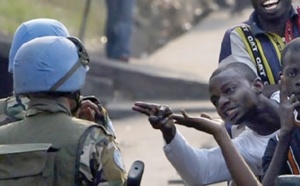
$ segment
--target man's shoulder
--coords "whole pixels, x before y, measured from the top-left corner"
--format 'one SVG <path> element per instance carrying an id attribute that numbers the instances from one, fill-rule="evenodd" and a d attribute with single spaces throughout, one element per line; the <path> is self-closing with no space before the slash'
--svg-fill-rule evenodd
<path id="1" fill-rule="evenodd" d="M 275 136 L 278 132 L 278 131 L 275 132 L 269 135 L 265 135 L 265 136 L 257 134 L 256 132 L 251 129 L 247 127 L 246 127 L 244 131 L 238 136 L 234 139 L 232 140 L 238 143 L 244 143 L 246 142 L 250 144 L 259 143 L 264 142 L 264 143 L 268 141 L 271 138 Z"/>
<path id="2" fill-rule="evenodd" d="M 91 129 L 88 133 L 85 140 L 85 145 L 94 144 L 98 146 L 106 146 L 111 143 L 112 143 L 114 138 L 109 134 L 106 131 L 105 133 L 105 129 L 96 127 L 92 128 Z"/>
<path id="3" fill-rule="evenodd" d="M 299 135 L 300 137 L 300 129 L 299 124 L 297 121 L 297 126 L 293 128 L 292 132 L 292 136 L 291 140 L 295 142 L 297 142 L 297 145 L 299 141 L 300 143 Z"/>
<path id="4" fill-rule="evenodd" d="M 7 119 L 8 118 L 12 121 L 10 122 L 24 119 L 26 110 L 28 105 L 29 99 L 26 97 L 20 97 L 12 96 L 0 100 L 0 115 L 5 115 Z"/>
<path id="5" fill-rule="evenodd" d="M 2 125 L 0 127 L 0 143 L 3 143 L 7 141 L 9 139 L 6 137 L 11 137 L 11 135 L 15 132 L 22 121 L 15 121 L 17 122 L 12 122 L 8 124 Z"/>
<path id="6" fill-rule="evenodd" d="M 72 118 L 72 123 L 78 126 L 87 129 L 85 130 L 89 130 L 88 133 L 89 136 L 93 138 L 97 138 L 100 137 L 102 138 L 108 136 L 112 136 L 103 125 L 95 123 L 90 121 L 77 118 L 73 117 Z"/>
<path id="7" fill-rule="evenodd" d="M 231 27 L 226 30 L 223 38 L 223 42 L 227 41 L 228 42 L 234 38 L 230 37 L 234 35 L 239 38 L 243 35 L 245 35 L 241 33 L 243 33 L 245 29 L 249 31 L 251 31 L 251 28 L 249 24 L 245 23 L 239 23 L 241 24 L 237 24 Z M 228 46 L 227 44 L 224 46 Z"/>
<path id="8" fill-rule="evenodd" d="M 250 30 L 251 30 L 251 26 L 246 22 L 242 22 L 242 23 L 237 24 L 229 28 L 228 28 L 226 32 L 229 32 L 230 33 L 238 29 L 247 28 Z"/>

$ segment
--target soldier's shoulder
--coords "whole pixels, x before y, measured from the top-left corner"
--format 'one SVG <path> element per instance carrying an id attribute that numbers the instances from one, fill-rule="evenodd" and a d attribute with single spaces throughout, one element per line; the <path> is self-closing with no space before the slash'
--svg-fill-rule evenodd
<path id="1" fill-rule="evenodd" d="M 107 132 L 104 127 L 99 126 L 91 128 L 88 133 L 86 137 L 85 142 L 84 141 L 85 146 L 89 146 L 91 144 L 97 145 L 98 147 L 102 147 L 107 146 L 112 143 L 113 143 L 114 139 L 112 135 L 108 133 Z"/>
<path id="2" fill-rule="evenodd" d="M 17 121 L 15 122 L 14 122 L 3 125 L 0 126 L 0 144 L 7 141 L 7 137 L 13 135 L 15 131 L 19 130 L 18 126 L 24 121 Z"/>
<path id="3" fill-rule="evenodd" d="M 74 117 L 72 117 L 71 120 L 72 122 L 80 125 L 94 125 L 95 123 L 90 121 L 78 118 Z"/>
<path id="4" fill-rule="evenodd" d="M 72 122 L 78 124 L 76 125 L 80 125 L 84 127 L 91 127 L 90 131 L 92 131 L 89 133 L 93 133 L 94 135 L 98 134 L 97 135 L 101 134 L 104 135 L 111 136 L 110 132 L 108 131 L 107 130 L 104 126 L 97 124 L 97 123 L 86 120 L 85 120 L 78 118 L 73 117 L 72 120 Z"/>
<path id="5" fill-rule="evenodd" d="M 12 97 L 2 98 L 0 100 L 0 126 L 5 125 L 12 122 L 23 119 L 25 115 L 25 108 L 19 106 L 19 102 L 17 100 L 15 96 L 10 96 Z"/>
<path id="6" fill-rule="evenodd" d="M 20 120 L 24 119 L 27 107 L 28 107 L 29 100 L 27 97 L 23 97 L 11 96 L 12 97 L 5 98 L 5 102 L 3 103 L 4 109 L 5 114 L 10 118 L 16 121 L 16 120 Z"/>

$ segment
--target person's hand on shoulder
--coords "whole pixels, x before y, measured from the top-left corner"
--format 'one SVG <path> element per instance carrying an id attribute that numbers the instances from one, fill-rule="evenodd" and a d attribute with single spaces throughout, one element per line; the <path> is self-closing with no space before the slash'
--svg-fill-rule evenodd
<path id="1" fill-rule="evenodd" d="M 101 114 L 99 108 L 96 104 L 89 100 L 83 100 L 82 102 L 81 100 L 81 105 L 79 110 L 76 115 L 76 117 L 90 121 L 95 122 L 96 114 Z"/>

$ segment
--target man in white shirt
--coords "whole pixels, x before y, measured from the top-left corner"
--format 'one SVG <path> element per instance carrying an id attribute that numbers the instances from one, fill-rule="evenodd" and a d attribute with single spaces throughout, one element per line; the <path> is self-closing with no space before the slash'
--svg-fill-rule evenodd
<path id="1" fill-rule="evenodd" d="M 233 139 L 234 144 L 250 167 L 256 175 L 261 175 L 262 171 L 261 164 L 263 155 L 269 139 L 275 135 L 280 126 L 278 111 L 279 105 L 275 95 L 271 100 L 262 94 L 263 86 L 262 82 L 248 66 L 242 63 L 230 63 L 232 64 L 223 65 L 213 72 L 209 82 L 209 91 L 211 100 L 223 120 L 236 124 L 242 124 L 247 126 L 245 131 L 240 134 L 237 138 Z M 188 185 L 195 186 L 210 184 L 225 181 L 232 180 L 228 170 L 220 148 L 216 147 L 211 149 L 201 149 L 193 147 L 188 143 L 176 128 L 173 122 L 180 123 L 184 122 L 183 116 L 178 115 L 174 115 L 169 107 L 156 104 L 141 102 L 136 102 L 132 108 L 134 110 L 147 115 L 153 128 L 161 130 L 166 143 L 164 150 L 166 156 L 175 169 L 176 169 L 182 178 Z"/>

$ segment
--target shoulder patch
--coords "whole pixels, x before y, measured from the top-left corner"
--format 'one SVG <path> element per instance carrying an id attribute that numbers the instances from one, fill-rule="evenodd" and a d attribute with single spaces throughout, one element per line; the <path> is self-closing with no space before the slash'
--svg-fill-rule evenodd
<path id="1" fill-rule="evenodd" d="M 123 160 L 121 154 L 119 150 L 114 150 L 114 152 L 113 157 L 114 155 L 114 161 L 117 166 L 124 171 L 125 171 L 125 166 L 123 162 Z"/>

